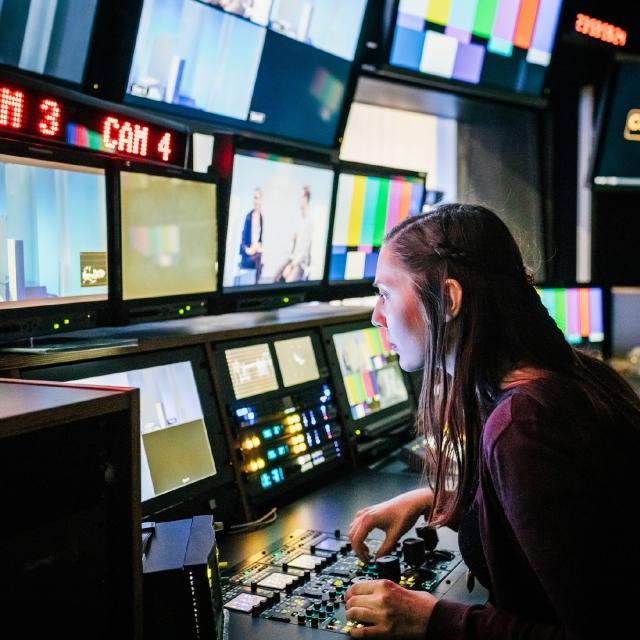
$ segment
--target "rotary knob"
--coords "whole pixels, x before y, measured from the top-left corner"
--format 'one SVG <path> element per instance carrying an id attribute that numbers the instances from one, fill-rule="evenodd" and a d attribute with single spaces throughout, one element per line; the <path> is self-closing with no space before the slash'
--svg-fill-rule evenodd
<path id="1" fill-rule="evenodd" d="M 423 538 L 407 538 L 402 541 L 403 552 L 403 556 L 406 563 L 413 567 L 419 567 L 425 561 L 425 544 Z"/>
<path id="2" fill-rule="evenodd" d="M 380 556 L 376 562 L 376 567 L 379 578 L 391 580 L 395 582 L 399 582 L 401 577 L 400 562 L 399 558 L 396 556 Z"/>

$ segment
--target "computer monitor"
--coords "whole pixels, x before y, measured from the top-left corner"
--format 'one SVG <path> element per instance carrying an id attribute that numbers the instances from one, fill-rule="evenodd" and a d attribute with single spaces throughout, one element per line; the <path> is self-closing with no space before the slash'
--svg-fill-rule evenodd
<path id="1" fill-rule="evenodd" d="M 340 397 L 348 418 L 349 429 L 357 436 L 366 437 L 376 436 L 397 427 L 399 423 L 410 425 L 413 400 L 409 390 L 411 385 L 399 366 L 397 354 L 393 351 L 387 339 L 385 330 L 365 323 L 350 323 L 331 327 L 325 330 L 326 340 L 329 344 L 330 364 L 334 370 L 334 377 L 342 383 Z"/>
<path id="2" fill-rule="evenodd" d="M 517 0 L 506 2 L 468 2 L 461 0 L 450 2 L 430 2 L 426 0 L 399 0 L 395 13 L 388 64 L 397 69 L 408 70 L 414 74 L 442 80 L 454 85 L 486 89 L 503 93 L 539 97 L 543 89 L 547 70 L 550 64 L 563 0 L 547 0 L 540 2 Z"/>
<path id="3" fill-rule="evenodd" d="M 606 287 L 576 284 L 571 286 L 558 286 L 544 285 L 536 287 L 542 302 L 565 336 L 568 342 L 577 348 L 601 357 L 608 357 L 610 337 L 608 328 L 609 324 L 609 304 L 610 292 Z"/>
<path id="4" fill-rule="evenodd" d="M 120 171 L 120 222 L 122 257 L 122 299 L 126 301 L 153 298 L 165 298 L 215 292 L 217 288 L 217 262 L 218 256 L 216 184 L 212 180 L 192 173 L 157 175 L 128 171 Z"/>
<path id="5" fill-rule="evenodd" d="M 342 117 L 343 105 L 353 77 L 353 63 L 359 41 L 367 0 L 310 0 L 304 3 L 281 0 L 232 3 L 213 0 L 144 0 L 125 97 L 126 102 L 274 136 L 329 147 L 334 146 Z"/>
<path id="6" fill-rule="evenodd" d="M 592 166 L 592 182 L 594 187 L 600 189 L 640 189 L 640 106 L 636 88 L 640 80 L 640 56 L 619 59 L 613 67 L 609 82 L 602 95 L 600 107 Z"/>
<path id="7" fill-rule="evenodd" d="M 39 335 L 76 327 L 74 318 L 61 312 L 82 307 L 84 314 L 94 318 L 89 322 L 79 323 L 79 327 L 95 325 L 95 311 L 106 305 L 109 288 L 107 257 L 107 200 L 104 168 L 74 165 L 15 156 L 0 155 L 0 305 L 5 321 L 9 315 L 19 320 L 16 330 L 3 329 L 4 336 Z M 49 325 L 48 316 L 56 318 Z"/>
<path id="8" fill-rule="evenodd" d="M 270 290 L 321 284 L 323 277 L 333 188 L 334 172 L 330 165 L 260 152 L 237 151 L 234 157 L 227 227 L 223 282 L 223 291 Z"/>
<path id="9" fill-rule="evenodd" d="M 45 2 L 37 0 L 5 0 L 0 6 L 0 64 L 9 66 L 76 85 L 80 85 L 83 79 L 86 62 L 98 4 L 98 0 L 68 0 Z"/>
<path id="10" fill-rule="evenodd" d="M 329 270 L 329 283 L 333 284 L 374 279 L 379 251 L 386 233 L 398 223 L 410 216 L 421 212 L 424 200 L 426 175 L 392 170 L 383 170 L 366 167 L 343 167 L 338 176 Z"/>
<path id="11" fill-rule="evenodd" d="M 146 516 L 152 516 L 172 510 L 179 512 L 193 503 L 195 509 L 202 509 L 211 499 L 217 505 L 217 514 L 231 516 L 236 508 L 230 489 L 233 481 L 229 463 L 228 449 L 213 397 L 213 392 L 204 350 L 198 347 L 178 349 L 63 365 L 28 371 L 25 376 L 34 379 L 57 380 L 102 386 L 135 387 L 140 389 L 141 485 L 142 512 Z"/>

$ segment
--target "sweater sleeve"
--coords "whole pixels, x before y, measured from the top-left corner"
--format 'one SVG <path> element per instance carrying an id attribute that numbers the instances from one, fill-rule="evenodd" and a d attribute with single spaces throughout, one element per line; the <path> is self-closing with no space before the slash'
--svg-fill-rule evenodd
<path id="1" fill-rule="evenodd" d="M 549 414 L 533 398 L 513 397 L 508 415 L 486 426 L 483 438 L 483 477 L 485 486 L 493 490 L 493 498 L 502 510 L 504 526 L 531 570 L 554 615 L 554 622 L 537 620 L 534 615 L 523 616 L 496 605 L 472 606 L 441 600 L 435 606 L 427 634 L 428 640 L 490 640 L 557 640 L 626 637 L 621 631 L 627 625 L 634 626 L 629 607 L 639 588 L 630 586 L 631 577 L 621 557 L 617 560 L 611 557 L 611 549 L 597 532 L 603 506 L 611 495 L 606 480 L 610 467 L 611 445 L 603 444 L 601 465 L 580 442 L 580 424 L 564 428 L 557 417 Z M 487 559 L 491 571 L 491 558 Z"/>

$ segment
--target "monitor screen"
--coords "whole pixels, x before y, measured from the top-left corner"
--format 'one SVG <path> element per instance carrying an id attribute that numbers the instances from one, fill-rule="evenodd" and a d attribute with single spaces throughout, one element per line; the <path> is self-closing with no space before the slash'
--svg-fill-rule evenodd
<path id="1" fill-rule="evenodd" d="M 402 373 L 399 367 L 397 355 L 393 352 L 386 338 L 386 333 L 378 327 L 371 327 L 333 334 L 333 341 L 353 420 L 357 420 L 408 400 L 408 393 Z"/>
<path id="2" fill-rule="evenodd" d="M 130 172 L 120 172 L 122 265 L 122 279 L 123 299 L 127 300 L 212 292 L 217 289 L 217 252 L 216 187 L 215 183 Z"/>
<path id="3" fill-rule="evenodd" d="M 558 326 L 563 332 L 568 342 L 577 347 L 602 351 L 605 338 L 605 319 L 603 290 L 599 287 L 536 287 L 544 305 Z"/>
<path id="4" fill-rule="evenodd" d="M 0 309 L 107 300 L 108 293 L 106 196 L 104 171 L 99 169 L 0 155 Z"/>
<path id="5" fill-rule="evenodd" d="M 78 379 L 70 382 L 108 386 L 133 387 L 140 388 L 141 477 L 141 500 L 145 502 L 157 496 L 214 475 L 217 471 L 208 436 L 191 362 L 187 361 Z"/>
<path id="6" fill-rule="evenodd" d="M 264 343 L 225 350 L 225 356 L 233 390 L 236 400 L 268 392 L 279 388 L 271 355 L 268 344 Z"/>
<path id="7" fill-rule="evenodd" d="M 453 0 L 449 1 L 429 0 L 400 0 L 397 11 L 389 61 L 392 66 L 473 86 L 533 96 L 540 96 L 551 57 L 561 8 L 562 0 Z"/>
<path id="8" fill-rule="evenodd" d="M 320 283 L 323 277 L 333 186 L 334 173 L 332 169 L 274 155 L 235 153 L 229 210 L 223 283 L 224 289 L 252 288 L 276 288 L 293 283 Z"/>
<path id="9" fill-rule="evenodd" d="M 313 346 L 310 335 L 301 337 L 275 341 L 274 345 L 284 387 L 288 387 L 319 379 L 320 376 Z"/>
<path id="10" fill-rule="evenodd" d="M 60 0 L 45 2 L 38 0 L 4 0 L 0 5 L 0 63 L 21 69 L 77 84 L 82 83 L 98 0 Z"/>
<path id="11" fill-rule="evenodd" d="M 606 95 L 606 104 L 602 113 L 593 173 L 594 186 L 607 187 L 640 187 L 640 97 L 637 89 L 640 82 L 640 59 L 633 61 L 626 61 L 618 63 L 616 74 Z"/>
<path id="12" fill-rule="evenodd" d="M 258 0 L 254 2 L 231 2 L 220 0 L 144 0 L 128 83 L 126 101 L 163 110 L 329 147 L 334 145 L 346 91 L 366 6 L 366 0 L 307 0 Z"/>
<path id="13" fill-rule="evenodd" d="M 374 279 L 379 251 L 386 233 L 394 226 L 409 216 L 421 212 L 425 190 L 425 178 L 416 176 L 396 176 L 384 177 L 343 172 L 339 174 L 335 211 L 329 270 L 329 281 L 334 283 L 348 281 Z"/>

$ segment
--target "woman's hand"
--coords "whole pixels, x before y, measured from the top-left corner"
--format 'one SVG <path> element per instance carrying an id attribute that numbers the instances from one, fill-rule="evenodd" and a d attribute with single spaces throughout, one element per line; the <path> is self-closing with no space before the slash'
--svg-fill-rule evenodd
<path id="1" fill-rule="evenodd" d="M 373 580 L 354 584 L 345 592 L 345 598 L 347 619 L 367 625 L 362 627 L 352 627 L 351 636 L 355 638 L 383 637 L 387 638 L 418 639 L 422 640 L 425 636 L 430 617 L 437 600 L 434 596 L 426 592 L 408 590 L 388 580 Z"/>
<path id="2" fill-rule="evenodd" d="M 390 553 L 401 536 L 405 534 L 415 523 L 419 516 L 429 509 L 433 500 L 433 492 L 427 488 L 410 491 L 384 502 L 359 510 L 350 526 L 349 537 L 353 550 L 362 561 L 369 561 L 369 551 L 364 541 L 369 533 L 374 529 L 380 529 L 385 532 L 385 539 L 378 552 L 378 556 L 386 555 Z"/>

